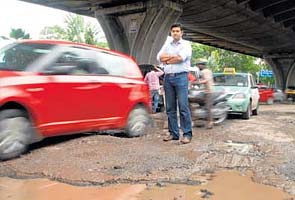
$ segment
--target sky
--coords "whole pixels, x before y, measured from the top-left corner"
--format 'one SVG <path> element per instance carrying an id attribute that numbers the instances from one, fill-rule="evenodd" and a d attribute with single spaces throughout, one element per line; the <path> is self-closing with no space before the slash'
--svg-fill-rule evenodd
<path id="1" fill-rule="evenodd" d="M 0 35 L 5 36 L 9 36 L 11 28 L 22 28 L 27 33 L 29 33 L 32 39 L 38 39 L 40 31 L 46 26 L 50 26 L 57 25 L 64 26 L 64 18 L 70 13 L 64 11 L 34 4 L 16 0 L 1 0 L 0 9 Z M 98 21 L 94 18 L 88 17 L 84 17 L 85 22 L 89 22 L 95 25 L 100 28 Z"/>

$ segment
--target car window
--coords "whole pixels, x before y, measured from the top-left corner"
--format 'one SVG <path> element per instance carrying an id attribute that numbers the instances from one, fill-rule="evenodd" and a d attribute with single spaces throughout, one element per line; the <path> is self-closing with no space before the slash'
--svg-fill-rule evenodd
<path id="1" fill-rule="evenodd" d="M 248 78 L 247 74 L 214 74 L 214 81 L 215 85 L 229 86 L 233 86 L 246 87 L 248 86 Z"/>
<path id="2" fill-rule="evenodd" d="M 94 58 L 93 53 L 94 55 L 93 50 L 81 48 L 73 47 L 69 47 L 65 49 L 67 50 L 62 51 L 59 56 L 55 59 L 53 63 L 48 66 L 45 70 L 45 72 L 60 75 L 58 74 L 71 75 L 90 75 L 97 74 L 97 63 Z"/>
<path id="3" fill-rule="evenodd" d="M 102 68 L 108 72 L 108 74 L 115 76 L 134 76 L 136 77 L 141 76 L 141 73 L 136 64 L 132 61 L 131 61 L 127 58 L 120 56 L 108 53 L 109 52 L 97 52 L 96 57 L 98 65 L 96 66 Z"/>
<path id="4" fill-rule="evenodd" d="M 30 65 L 31 64 L 37 60 L 42 56 L 51 52 L 54 45 L 46 44 L 40 44 L 24 43 L 20 43 L 18 44 L 12 45 L 8 48 L 4 48 L 0 50 L 0 70 L 22 71 L 25 71 Z"/>

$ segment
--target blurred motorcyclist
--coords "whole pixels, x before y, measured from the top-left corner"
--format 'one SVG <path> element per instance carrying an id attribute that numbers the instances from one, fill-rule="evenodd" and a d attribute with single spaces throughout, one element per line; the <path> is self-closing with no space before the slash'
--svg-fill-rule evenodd
<path id="1" fill-rule="evenodd" d="M 212 129 L 213 127 L 212 108 L 212 100 L 213 86 L 214 84 L 213 79 L 213 75 L 211 70 L 207 68 L 207 62 L 205 61 L 200 61 L 196 63 L 196 65 L 201 71 L 200 78 L 198 82 L 201 84 L 204 84 L 205 88 L 206 102 L 206 107 L 208 111 L 208 117 L 206 127 L 208 129 Z"/>

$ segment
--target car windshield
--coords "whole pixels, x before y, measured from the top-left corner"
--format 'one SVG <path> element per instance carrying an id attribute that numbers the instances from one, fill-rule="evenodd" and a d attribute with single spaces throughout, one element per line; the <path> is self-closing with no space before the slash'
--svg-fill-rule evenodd
<path id="1" fill-rule="evenodd" d="M 49 44 L 44 44 L 24 43 L 17 43 L 1 49 L 0 50 L 0 70 L 19 71 L 26 71 L 29 65 L 35 61 L 40 57 L 50 52 L 54 46 L 55 45 Z"/>
<path id="2" fill-rule="evenodd" d="M 248 78 L 247 74 L 214 74 L 214 81 L 215 85 L 226 86 L 232 86 L 247 87 L 248 85 Z"/>

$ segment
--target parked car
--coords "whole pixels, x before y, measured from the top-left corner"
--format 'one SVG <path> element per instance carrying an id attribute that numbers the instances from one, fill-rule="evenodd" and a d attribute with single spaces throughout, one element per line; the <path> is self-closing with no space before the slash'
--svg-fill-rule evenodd
<path id="1" fill-rule="evenodd" d="M 292 100 L 294 103 L 295 101 L 295 86 L 288 86 L 286 90 L 285 89 L 286 97 L 286 98 Z"/>
<path id="2" fill-rule="evenodd" d="M 274 92 L 273 88 L 271 88 L 266 85 L 261 84 L 257 84 L 259 92 L 260 97 L 259 102 L 261 102 L 266 103 L 270 105 L 274 103 Z"/>
<path id="3" fill-rule="evenodd" d="M 229 114 L 241 114 L 243 119 L 249 119 L 251 115 L 258 115 L 259 103 L 259 98 L 260 98 L 257 86 L 256 85 L 251 74 L 249 73 L 235 73 L 235 71 L 229 72 L 231 70 L 228 70 L 224 73 L 213 73 L 215 86 L 214 87 L 216 91 L 223 91 L 228 94 L 227 99 L 227 105 L 230 107 Z"/>
<path id="4" fill-rule="evenodd" d="M 13 43 L 9 48 L 0 49 L 0 159 L 7 159 L 15 157 L 23 153 L 28 145 L 45 137 L 110 129 L 121 129 L 130 137 L 139 136 L 144 133 L 150 122 L 149 112 L 151 111 L 151 104 L 149 94 L 149 90 L 137 65 L 131 58 L 125 55 L 104 49 L 100 49 L 92 46 L 62 41 L 34 40 Z"/>

